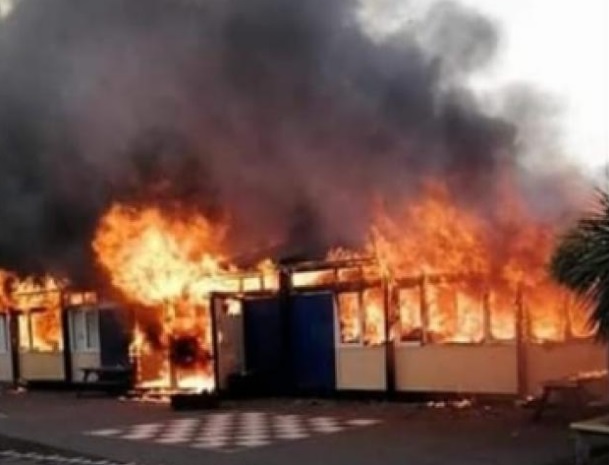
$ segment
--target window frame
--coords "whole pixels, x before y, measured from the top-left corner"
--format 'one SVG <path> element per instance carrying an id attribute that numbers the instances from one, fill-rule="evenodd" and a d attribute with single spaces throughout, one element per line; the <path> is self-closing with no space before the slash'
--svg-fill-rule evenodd
<path id="1" fill-rule="evenodd" d="M 48 309 L 33 309 L 35 310 L 22 311 L 17 314 L 17 325 L 19 337 L 19 345 L 18 349 L 20 353 L 61 353 L 65 350 L 61 327 L 59 329 L 58 334 L 59 336 L 57 340 L 58 346 L 58 350 L 50 350 L 44 349 L 34 346 L 34 326 L 33 317 L 48 311 Z M 27 345 L 24 345 L 24 339 L 23 335 L 27 337 Z"/>
<path id="2" fill-rule="evenodd" d="M 101 349 L 100 344 L 100 313 L 98 309 L 86 308 L 69 309 L 69 326 L 71 350 L 74 353 L 99 353 Z M 92 320 L 94 323 L 92 327 L 88 326 Z"/>
<path id="3" fill-rule="evenodd" d="M 365 339 L 366 323 L 365 300 L 365 293 L 377 290 L 383 292 L 383 286 L 372 286 L 354 290 L 342 290 L 334 293 L 334 312 L 336 325 L 335 334 L 335 341 L 336 347 L 347 348 L 377 347 L 380 345 L 366 343 Z M 343 342 L 342 337 L 340 319 L 340 296 L 345 294 L 353 294 L 356 296 L 358 325 L 359 332 L 357 341 Z M 383 308 L 383 317 L 386 318 L 386 309 Z M 386 304 L 382 303 L 383 307 Z"/>
<path id="4" fill-rule="evenodd" d="M 405 287 L 399 287 L 396 289 L 395 300 L 394 304 L 397 311 L 397 323 L 396 325 L 398 330 L 395 342 L 397 346 L 416 347 L 426 345 L 426 338 L 427 328 L 425 323 L 424 306 L 424 291 L 423 286 L 419 284 L 420 285 Z M 403 291 L 416 291 L 418 294 L 419 302 L 418 309 L 421 322 L 421 337 L 417 340 L 402 340 L 402 329 L 403 325 L 402 318 L 400 293 Z"/>
<path id="5" fill-rule="evenodd" d="M 5 355 L 11 353 L 11 343 L 10 322 L 10 318 L 8 314 L 4 312 L 0 312 L 0 355 Z"/>
<path id="6" fill-rule="evenodd" d="M 363 302 L 363 293 L 359 290 L 347 290 L 345 291 L 340 291 L 335 293 L 334 299 L 336 328 L 335 333 L 336 334 L 335 343 L 336 347 L 345 348 L 365 347 L 364 341 Z M 357 341 L 350 341 L 346 342 L 342 340 L 342 332 L 340 316 L 341 309 L 340 302 L 340 298 L 341 294 L 353 294 L 356 296 L 357 308 L 356 312 L 358 320 L 358 325 L 359 329 Z"/>

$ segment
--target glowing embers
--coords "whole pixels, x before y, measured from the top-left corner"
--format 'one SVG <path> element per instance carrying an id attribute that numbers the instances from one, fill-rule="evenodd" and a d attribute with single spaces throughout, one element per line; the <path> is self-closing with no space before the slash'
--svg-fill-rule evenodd
<path id="1" fill-rule="evenodd" d="M 367 289 L 363 291 L 338 293 L 337 302 L 337 308 L 340 336 L 340 343 L 348 344 L 378 345 L 385 341 L 385 308 L 382 288 L 377 287 Z"/>

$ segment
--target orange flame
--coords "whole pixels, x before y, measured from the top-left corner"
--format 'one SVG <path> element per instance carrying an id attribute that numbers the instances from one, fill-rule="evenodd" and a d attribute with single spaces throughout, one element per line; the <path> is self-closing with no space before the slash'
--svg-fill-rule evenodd
<path id="1" fill-rule="evenodd" d="M 420 339 L 424 330 L 430 340 L 438 342 L 481 342 L 486 339 L 513 340 L 516 336 L 517 309 L 520 305 L 526 319 L 529 339 L 539 342 L 564 340 L 568 333 L 576 337 L 587 337 L 593 332 L 588 323 L 588 313 L 566 291 L 550 280 L 546 267 L 556 231 L 528 217 L 525 207 L 511 197 L 497 207 L 499 220 L 487 221 L 477 213 L 455 203 L 446 187 L 436 182 L 428 185 L 419 199 L 408 203 L 398 215 L 390 215 L 379 208 L 366 250 L 360 254 L 346 254 L 352 256 L 371 255 L 377 257 L 379 274 L 389 278 L 399 290 L 396 305 L 402 341 Z M 346 302 L 344 311 L 338 302 L 344 343 L 352 339 L 352 324 L 347 321 L 354 313 Z M 363 321 L 378 320 L 378 307 L 364 305 Z M 403 278 L 422 278 L 421 284 L 401 289 L 399 282 Z M 373 342 L 379 342 L 379 334 L 376 330 Z M 339 251 L 338 256 L 345 256 L 345 251 Z M 425 311 L 426 321 L 421 317 Z"/>
<path id="2" fill-rule="evenodd" d="M 138 209 L 115 204 L 102 219 L 93 243 L 93 247 L 101 264 L 108 271 L 114 285 L 129 298 L 137 302 L 148 305 L 156 305 L 186 296 L 199 301 L 210 291 L 214 281 L 223 271 L 221 248 L 224 230 L 214 228 L 203 216 L 194 214 L 186 219 L 170 216 L 153 207 Z"/>
<path id="3" fill-rule="evenodd" d="M 141 331 L 136 332 L 131 350 L 141 362 L 139 381 L 141 387 L 177 388 L 183 390 L 213 389 L 213 376 L 210 294 L 219 291 L 234 292 L 276 288 L 278 284 L 276 269 L 270 260 L 262 261 L 257 268 L 257 272 L 235 280 L 236 268 L 226 264 L 224 241 L 226 228 L 211 223 L 200 214 L 170 214 L 155 207 L 135 208 L 116 204 L 101 219 L 93 244 L 98 260 L 110 276 L 112 282 L 131 302 L 155 309 L 161 333 L 156 345 L 144 337 Z M 173 356 L 184 358 L 183 362 L 172 360 Z M 174 354 L 180 344 L 183 354 Z M 147 312 L 146 318 L 155 313 Z"/>
<path id="4" fill-rule="evenodd" d="M 66 282 L 48 276 L 38 279 L 31 277 L 21 279 L 15 274 L 11 272 L 0 270 L 0 306 L 5 310 L 11 308 L 23 312 L 20 317 L 19 326 L 21 335 L 20 339 L 21 347 L 28 350 L 47 351 L 55 351 L 62 350 L 61 323 L 61 291 Z"/>

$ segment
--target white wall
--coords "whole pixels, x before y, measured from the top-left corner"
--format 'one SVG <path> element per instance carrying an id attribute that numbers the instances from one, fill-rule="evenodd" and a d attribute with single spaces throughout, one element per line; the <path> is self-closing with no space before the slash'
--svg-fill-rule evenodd
<path id="1" fill-rule="evenodd" d="M 385 358 L 385 350 L 383 346 L 339 346 L 336 351 L 336 378 L 338 390 L 375 390 L 384 391 L 386 387 Z"/>
<path id="2" fill-rule="evenodd" d="M 514 344 L 478 345 L 440 344 L 417 346 L 398 345 L 395 350 L 396 374 L 396 391 L 447 392 L 502 394 L 516 394 L 518 389 L 516 348 Z"/>
<path id="3" fill-rule="evenodd" d="M 9 382 L 13 381 L 12 364 L 11 353 L 0 353 L 0 382 Z"/>
<path id="4" fill-rule="evenodd" d="M 20 366 L 20 375 L 23 380 L 65 380 L 64 369 L 63 351 L 59 352 L 24 352 L 19 354 Z"/>

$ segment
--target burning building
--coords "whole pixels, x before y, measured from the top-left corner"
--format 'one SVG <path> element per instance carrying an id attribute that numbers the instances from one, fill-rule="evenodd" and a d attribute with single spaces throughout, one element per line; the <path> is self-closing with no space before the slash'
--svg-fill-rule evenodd
<path id="1" fill-rule="evenodd" d="M 112 304 L 101 302 L 95 292 L 74 290 L 66 282 L 47 276 L 41 279 L 31 277 L 22 279 L 12 273 L 1 271 L 0 276 L 3 291 L 0 295 L 0 382 L 13 384 L 48 385 L 79 382 L 83 375 L 82 369 L 129 362 L 120 353 L 128 354 L 121 347 L 131 336 L 126 336 L 129 327 L 123 311 Z"/>
<path id="2" fill-rule="evenodd" d="M 591 343 L 586 310 L 548 279 L 545 268 L 555 235 L 580 206 L 586 180 L 561 157 L 544 101 L 526 87 L 508 89 L 484 101 L 467 84 L 493 58 L 499 39 L 493 23 L 476 12 L 449 2 L 437 2 L 391 36 L 371 33 L 362 2 L 343 0 L 239 0 L 194 2 L 178 0 L 80 0 L 77 9 L 71 0 L 53 0 L 53 15 L 36 0 L 20 0 L 0 28 L 0 265 L 24 274 L 68 276 L 75 287 L 112 290 L 136 320 L 130 349 L 140 389 L 199 391 L 226 387 L 231 373 L 250 372 L 263 384 L 311 389 L 529 393 L 544 379 L 605 366 L 605 350 Z M 12 335 L 43 353 L 35 355 L 54 371 L 73 374 L 65 361 L 69 330 L 39 338 L 37 327 L 68 328 L 60 311 L 25 311 Z M 62 286 L 44 293 L 53 303 L 3 303 L 3 308 L 58 308 Z M 76 316 L 73 324 L 95 327 L 95 317 Z"/>
<path id="3" fill-rule="evenodd" d="M 535 393 L 546 380 L 605 370 L 607 361 L 606 349 L 594 341 L 594 330 L 584 304 L 551 281 L 545 269 L 555 233 L 549 226 L 533 222 L 513 202 L 505 223 L 490 222 L 455 204 L 442 186 L 432 182 L 419 199 L 410 199 L 401 215 L 390 218 L 380 210 L 362 251 L 332 250 L 326 260 L 278 265 L 266 260 L 247 274 L 231 264 L 225 251 L 224 230 L 201 216 L 162 212 L 159 208 L 115 206 L 102 218 L 94 243 L 98 259 L 135 310 L 136 330 L 131 351 L 137 367 L 137 387 L 165 392 L 228 389 L 231 379 L 243 372 L 272 392 L 326 391 L 453 392 L 484 394 L 525 395 Z"/>
<path id="4" fill-rule="evenodd" d="M 602 373 L 607 363 L 606 348 L 594 341 L 595 331 L 584 304 L 551 281 L 545 269 L 555 231 L 549 226 L 532 221 L 513 202 L 505 223 L 491 222 L 454 203 L 443 185 L 431 182 L 418 199 L 410 198 L 400 215 L 390 216 L 379 208 L 363 250 L 333 249 L 323 261 L 276 264 L 266 259 L 245 271 L 230 262 L 224 227 L 190 211 L 167 212 L 158 207 L 114 205 L 101 219 L 92 245 L 98 260 L 118 293 L 118 298 L 133 317 L 132 325 L 123 317 L 122 333 L 129 332 L 129 356 L 135 370 L 135 387 L 141 391 L 161 393 L 230 390 L 240 376 L 261 392 L 301 392 L 370 391 L 394 393 L 447 393 L 527 395 L 537 392 L 544 381 L 590 372 Z M 5 354 L 17 353 L 3 359 L 3 376 L 15 379 L 78 381 L 81 367 L 108 365 L 107 334 L 99 330 L 102 312 L 95 293 L 75 293 L 66 284 L 47 278 L 41 281 L 19 280 L 5 273 L 2 318 Z"/>
<path id="5" fill-rule="evenodd" d="M 282 367 L 280 359 L 275 358 L 276 367 L 289 380 L 300 380 L 292 388 L 419 393 L 450 393 L 520 395 L 537 394 L 544 382 L 589 373 L 604 374 L 607 367 L 607 349 L 594 339 L 595 331 L 584 304 L 549 279 L 545 267 L 551 245 L 551 232 L 543 226 L 528 222 L 513 209 L 508 220 L 520 223 L 501 243 L 501 249 L 490 246 L 498 231 L 486 232 L 482 223 L 466 211 L 456 209 L 446 192 L 434 185 L 420 200 L 409 203 L 400 223 L 380 217 L 371 234 L 368 256 L 337 250 L 324 262 L 305 263 L 284 268 L 287 275 L 287 301 L 266 300 L 266 310 L 258 317 L 246 298 L 243 305 L 244 318 L 245 368 L 248 360 L 265 359 L 250 353 L 269 353 L 268 344 L 274 345 L 277 353 L 290 352 L 296 366 Z M 248 343 L 248 331 L 263 333 L 260 324 L 268 325 L 267 334 Z M 269 336 L 279 328 L 288 332 L 288 342 Z M 293 351 L 303 351 L 316 361 L 297 365 L 304 357 Z M 269 312 L 283 324 L 269 322 Z M 268 372 L 268 360 L 264 360 L 262 372 Z"/>

